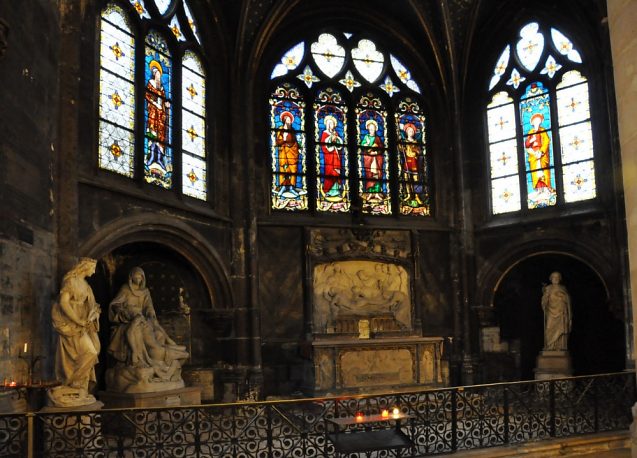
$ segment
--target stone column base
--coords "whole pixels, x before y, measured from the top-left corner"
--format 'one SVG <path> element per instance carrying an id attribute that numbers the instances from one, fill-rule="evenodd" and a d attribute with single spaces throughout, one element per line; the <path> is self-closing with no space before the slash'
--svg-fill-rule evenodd
<path id="1" fill-rule="evenodd" d="M 542 380 L 567 377 L 572 376 L 572 367 L 570 355 L 567 350 L 561 351 L 555 351 L 543 350 L 537 358 L 537 365 L 535 371 L 535 380 Z"/>

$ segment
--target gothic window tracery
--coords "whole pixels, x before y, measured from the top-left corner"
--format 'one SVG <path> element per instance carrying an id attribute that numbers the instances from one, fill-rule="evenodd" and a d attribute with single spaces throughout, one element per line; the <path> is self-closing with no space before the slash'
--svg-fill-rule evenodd
<path id="1" fill-rule="evenodd" d="M 299 211 L 313 211 L 324 214 L 349 212 L 356 208 L 369 215 L 430 215 L 432 211 L 427 145 L 426 116 L 420 88 L 409 69 L 399 58 L 383 49 L 373 40 L 355 34 L 325 32 L 291 47 L 274 66 L 271 74 L 270 121 L 271 206 L 273 210 Z"/>
<path id="2" fill-rule="evenodd" d="M 572 41 L 556 28 L 551 28 L 537 22 L 531 22 L 520 28 L 517 38 L 507 45 L 497 59 L 489 85 L 489 101 L 486 108 L 490 170 L 491 213 L 495 215 L 564 205 L 574 202 L 596 198 L 594 151 L 586 69 L 580 53 Z"/>
<path id="3" fill-rule="evenodd" d="M 177 189 L 182 194 L 204 201 L 208 198 L 206 131 L 206 79 L 199 34 L 192 12 L 185 0 L 134 0 L 122 1 L 110 0 L 102 8 L 100 18 L 98 163 L 100 168 L 165 189 Z M 177 180 L 175 174 L 179 170 L 180 174 Z"/>

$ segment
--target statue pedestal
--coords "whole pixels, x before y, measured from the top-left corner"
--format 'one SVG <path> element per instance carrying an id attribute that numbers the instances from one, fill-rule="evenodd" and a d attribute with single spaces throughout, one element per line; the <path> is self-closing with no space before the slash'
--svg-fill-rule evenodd
<path id="1" fill-rule="evenodd" d="M 569 377 L 572 375 L 572 367 L 570 355 L 567 350 L 561 351 L 554 351 L 544 350 L 537 356 L 537 365 L 535 371 L 535 380 L 542 380 Z"/>
<path id="2" fill-rule="evenodd" d="M 104 408 L 104 403 L 100 401 L 97 401 L 91 404 L 78 406 L 64 407 L 60 407 L 48 405 L 41 408 L 38 412 L 45 413 L 67 413 L 80 412 L 99 411 L 103 406 Z M 67 426 L 71 426 L 78 427 L 69 424 Z M 68 417 L 71 418 L 71 416 Z"/>
<path id="3" fill-rule="evenodd" d="M 143 393 L 120 393 L 108 391 L 103 391 L 99 392 L 99 399 L 104 402 L 107 408 L 154 407 L 169 407 L 197 405 L 201 404 L 201 389 L 198 387 L 186 387 L 178 389 L 155 392 Z"/>

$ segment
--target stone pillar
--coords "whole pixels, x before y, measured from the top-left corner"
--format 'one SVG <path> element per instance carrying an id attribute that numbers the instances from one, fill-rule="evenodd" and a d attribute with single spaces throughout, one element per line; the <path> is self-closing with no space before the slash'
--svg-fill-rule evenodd
<path id="1" fill-rule="evenodd" d="M 634 26 L 637 22 L 637 2 L 630 0 L 608 0 L 608 10 L 609 28 L 614 68 L 614 76 L 617 104 L 619 136 L 622 162 L 628 241 L 629 266 L 632 285 L 631 292 L 631 301 L 633 305 L 637 303 L 637 130 L 634 125 L 637 118 L 637 53 L 637 36 L 634 32 Z M 637 424 L 635 420 L 631 428 L 632 436 L 632 457 L 637 458 Z M 637 314 L 632 313 L 634 330 L 634 321 Z M 634 414 L 637 410 L 637 404 L 633 409 Z"/>

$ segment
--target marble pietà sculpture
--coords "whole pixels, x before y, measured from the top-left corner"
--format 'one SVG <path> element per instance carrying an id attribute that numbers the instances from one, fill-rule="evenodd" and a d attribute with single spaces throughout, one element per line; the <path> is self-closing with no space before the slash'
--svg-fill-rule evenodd
<path id="1" fill-rule="evenodd" d="M 108 351 L 115 361 L 115 366 L 106 371 L 106 383 L 108 391 L 124 393 L 145 393 L 184 388 L 184 382 L 181 376 L 181 365 L 189 356 L 185 346 L 179 345 L 169 336 L 158 321 L 149 290 L 146 286 L 145 272 L 138 266 L 130 271 L 128 282 L 121 287 L 117 295 L 110 303 L 108 313 L 111 326 L 111 335 Z"/>

